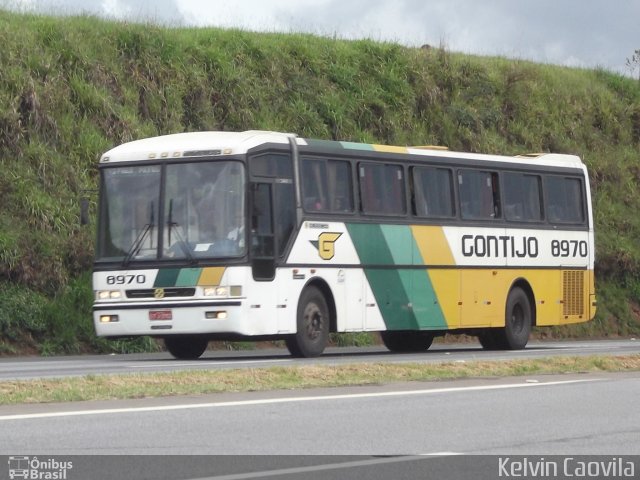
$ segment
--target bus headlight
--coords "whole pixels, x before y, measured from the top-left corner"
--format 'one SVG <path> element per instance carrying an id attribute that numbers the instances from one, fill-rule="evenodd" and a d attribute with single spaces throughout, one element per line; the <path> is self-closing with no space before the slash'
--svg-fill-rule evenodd
<path id="1" fill-rule="evenodd" d="M 218 286 L 220 287 L 216 287 L 215 292 L 215 296 L 222 297 L 227 297 L 229 292 L 228 293 L 228 288 L 223 286 Z"/>
<path id="2" fill-rule="evenodd" d="M 242 286 L 219 286 L 215 287 L 203 287 L 203 295 L 209 297 L 220 297 L 224 298 L 231 297 L 237 297 L 242 295 Z"/>
<path id="3" fill-rule="evenodd" d="M 100 290 L 102 291 L 97 291 L 97 298 L 100 300 L 116 299 L 120 299 L 122 296 L 121 291 L 117 290 Z"/>

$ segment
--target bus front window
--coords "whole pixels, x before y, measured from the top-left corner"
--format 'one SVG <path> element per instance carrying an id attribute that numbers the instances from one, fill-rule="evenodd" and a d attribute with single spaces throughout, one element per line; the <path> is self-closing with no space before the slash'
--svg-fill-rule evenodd
<path id="1" fill-rule="evenodd" d="M 188 263 L 194 263 L 201 258 L 215 258 L 241 256 L 245 251 L 244 167 L 237 161 L 196 162 L 161 165 L 104 168 L 102 176 L 101 214 L 98 240 L 97 261 L 130 263 L 139 261 L 182 260 Z"/>
<path id="2" fill-rule="evenodd" d="M 167 166 L 164 206 L 164 232 L 162 258 L 180 258 L 192 261 L 199 258 L 225 257 L 242 255 L 245 249 L 244 224 L 244 174 L 242 165 L 237 162 L 203 162 L 186 164 L 173 164 Z"/>
<path id="3" fill-rule="evenodd" d="M 98 260 L 127 261 L 145 259 L 155 259 L 158 242 L 158 219 L 160 200 L 160 166 L 136 166 L 104 169 L 102 177 L 101 220 L 98 241 L 97 256 Z"/>

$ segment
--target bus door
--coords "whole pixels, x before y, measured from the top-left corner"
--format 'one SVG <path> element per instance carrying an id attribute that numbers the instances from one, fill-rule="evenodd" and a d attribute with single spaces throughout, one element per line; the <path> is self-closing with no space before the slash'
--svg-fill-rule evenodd
<path id="1" fill-rule="evenodd" d="M 251 262 L 253 279 L 257 282 L 262 283 L 259 287 L 271 308 L 275 308 L 275 316 L 278 320 L 278 332 L 290 332 L 292 327 L 295 328 L 295 310 L 298 298 L 292 298 L 285 279 L 291 277 L 277 267 L 284 263 L 290 240 L 295 227 L 295 207 L 291 160 L 290 155 L 281 153 L 267 153 L 253 156 L 250 160 L 251 172 L 250 196 Z"/>

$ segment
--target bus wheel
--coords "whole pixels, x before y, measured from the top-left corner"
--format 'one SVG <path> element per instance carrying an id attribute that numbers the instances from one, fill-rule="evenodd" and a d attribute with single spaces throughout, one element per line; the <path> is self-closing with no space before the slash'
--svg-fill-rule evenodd
<path id="1" fill-rule="evenodd" d="M 532 326 L 532 310 L 529 298 L 521 288 L 515 287 L 510 292 L 507 299 L 505 313 L 505 328 L 487 329 L 483 339 L 481 334 L 481 344 L 488 349 L 495 349 L 516 350 L 525 348 L 528 342 Z"/>
<path id="2" fill-rule="evenodd" d="M 431 332 L 423 331 L 388 331 L 381 331 L 380 334 L 382 340 L 385 346 L 392 352 L 404 353 L 421 352 L 428 350 L 432 343 L 435 336 Z"/>
<path id="3" fill-rule="evenodd" d="M 175 336 L 165 337 L 164 342 L 166 349 L 177 359 L 187 360 L 190 359 L 198 359 L 204 352 L 208 345 L 208 340 L 206 337 L 195 335 L 177 335 Z"/>
<path id="4" fill-rule="evenodd" d="M 504 333 L 502 328 L 486 328 L 478 335 L 478 339 L 483 349 L 488 350 L 501 350 L 510 348 L 506 344 L 504 338 Z"/>
<path id="5" fill-rule="evenodd" d="M 529 298 L 525 292 L 520 288 L 512 288 L 507 300 L 504 333 L 506 348 L 513 350 L 525 348 L 531 332 L 533 315 Z"/>
<path id="6" fill-rule="evenodd" d="M 316 287 L 307 287 L 302 293 L 299 300 L 297 312 L 297 333 L 286 338 L 285 341 L 287 348 L 293 357 L 315 357 L 322 354 L 328 342 L 330 321 L 329 311 L 325 297 Z"/>

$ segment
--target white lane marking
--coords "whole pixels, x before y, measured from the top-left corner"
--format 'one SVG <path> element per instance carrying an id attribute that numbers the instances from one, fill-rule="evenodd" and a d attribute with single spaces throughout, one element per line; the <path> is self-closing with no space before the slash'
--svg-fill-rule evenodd
<path id="1" fill-rule="evenodd" d="M 341 470 L 349 468 L 366 467 L 377 465 L 413 461 L 421 461 L 425 459 L 425 456 L 432 457 L 436 457 L 450 455 L 459 455 L 455 453 L 445 452 L 444 454 L 436 453 L 430 454 L 390 457 L 376 458 L 365 460 L 349 461 L 308 466 L 300 467 L 294 467 L 271 470 L 204 477 L 190 480 L 246 480 L 251 479 L 287 475 L 294 475 L 304 473 L 310 473 L 331 470 Z"/>
<path id="2" fill-rule="evenodd" d="M 244 360 L 222 361 L 215 361 L 178 363 L 170 362 L 159 364 L 125 365 L 129 368 L 162 368 L 180 366 L 192 366 L 190 367 L 208 366 L 245 364 L 254 363 L 266 363 L 287 362 L 291 363 L 294 361 L 290 359 L 273 359 L 271 360 Z"/>
<path id="3" fill-rule="evenodd" d="M 538 383 L 525 383 L 463 387 L 456 387 L 399 391 L 347 394 L 292 397 L 220 402 L 184 404 L 142 407 L 115 408 L 105 409 L 67 411 L 6 415 L 0 416 L 1 421 L 78 416 L 93 415 L 101 415 L 131 413 L 213 408 L 274 404 L 316 401 L 326 401 L 352 399 L 436 394 L 458 392 L 467 392 L 548 386 L 554 386 L 597 381 L 602 379 L 595 378 Z"/>

